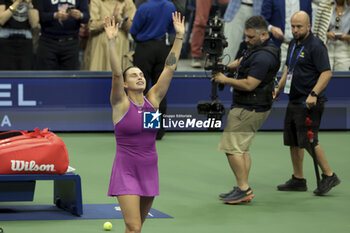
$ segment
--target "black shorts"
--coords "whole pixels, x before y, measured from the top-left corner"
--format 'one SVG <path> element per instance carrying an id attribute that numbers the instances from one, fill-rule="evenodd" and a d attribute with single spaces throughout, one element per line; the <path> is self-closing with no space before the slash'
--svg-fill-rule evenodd
<path id="1" fill-rule="evenodd" d="M 307 134 L 308 130 L 312 130 L 314 134 L 313 146 L 318 145 L 318 133 L 322 116 L 324 109 L 324 103 L 317 103 L 317 105 L 310 110 L 305 107 L 304 104 L 299 104 L 289 103 L 287 109 L 284 124 L 284 145 L 289 146 L 293 146 L 303 148 L 307 148 L 311 145 Z M 306 125 L 306 117 L 309 117 L 312 121 L 311 127 Z"/>

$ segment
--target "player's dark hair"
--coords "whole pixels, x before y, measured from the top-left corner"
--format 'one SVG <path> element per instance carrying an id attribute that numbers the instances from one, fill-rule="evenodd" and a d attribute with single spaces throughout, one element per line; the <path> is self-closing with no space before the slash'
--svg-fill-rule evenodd
<path id="1" fill-rule="evenodd" d="M 132 66 L 134 65 L 127 67 L 123 72 L 122 74 L 124 82 L 126 81 L 126 73 L 129 69 L 134 68 L 139 68 L 136 66 Z"/>

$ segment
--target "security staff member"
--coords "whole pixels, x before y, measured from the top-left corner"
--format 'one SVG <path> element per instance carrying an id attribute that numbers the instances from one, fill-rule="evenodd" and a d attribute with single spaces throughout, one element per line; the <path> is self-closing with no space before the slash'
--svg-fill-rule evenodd
<path id="1" fill-rule="evenodd" d="M 279 83 L 279 88 L 275 91 L 277 97 L 282 90 L 289 95 L 289 97 L 284 126 L 284 144 L 290 147 L 291 157 L 293 168 L 293 176 L 284 184 L 278 185 L 277 189 L 281 191 L 307 191 L 306 179 L 303 176 L 303 167 L 304 147 L 312 155 L 311 146 L 314 147 L 317 161 L 323 173 L 321 182 L 318 188 L 314 190 L 314 195 L 324 195 L 340 182 L 336 174 L 331 170 L 322 147 L 318 143 L 318 132 L 324 108 L 324 105 L 327 100 L 325 93 L 325 89 L 332 76 L 327 50 L 322 41 L 311 33 L 311 27 L 309 15 L 303 11 L 299 11 L 294 14 L 291 19 L 291 26 L 294 39 L 290 42 L 286 62 L 286 67 Z M 311 129 L 314 133 L 314 137 L 312 145 L 307 138 L 306 116 L 312 119 Z"/>

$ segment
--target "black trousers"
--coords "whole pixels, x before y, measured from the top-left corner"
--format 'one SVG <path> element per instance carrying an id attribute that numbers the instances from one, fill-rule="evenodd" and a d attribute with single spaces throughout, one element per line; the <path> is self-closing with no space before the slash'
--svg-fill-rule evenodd
<path id="1" fill-rule="evenodd" d="M 0 70 L 33 70 L 33 47 L 31 39 L 19 38 L 0 38 Z"/>
<path id="2" fill-rule="evenodd" d="M 166 59 L 169 53 L 171 48 L 165 44 L 165 40 L 161 39 L 157 40 L 153 40 L 142 42 L 137 42 L 135 51 L 134 56 L 134 65 L 140 68 L 144 74 L 146 79 L 146 88 L 145 93 L 157 82 L 160 75 L 163 70 Z M 166 98 L 165 96 L 160 104 L 159 109 L 161 113 L 166 114 Z"/>
<path id="3" fill-rule="evenodd" d="M 80 68 L 79 61 L 79 40 L 76 38 L 72 38 L 65 40 L 61 40 L 61 41 L 48 38 L 44 37 L 40 37 L 37 51 L 37 55 L 36 68 L 39 70 L 77 70 Z"/>

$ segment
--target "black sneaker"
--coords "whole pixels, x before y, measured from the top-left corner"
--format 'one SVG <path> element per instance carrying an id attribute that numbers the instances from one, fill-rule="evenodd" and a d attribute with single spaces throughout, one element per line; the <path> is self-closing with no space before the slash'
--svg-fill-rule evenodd
<path id="1" fill-rule="evenodd" d="M 221 201 L 224 197 L 225 198 L 234 192 L 238 187 L 236 186 L 235 185 L 231 191 L 227 193 L 223 193 L 219 194 L 219 199 L 221 199 Z"/>
<path id="2" fill-rule="evenodd" d="M 284 184 L 278 185 L 277 188 L 280 191 L 307 191 L 306 179 L 302 178 L 297 178 L 293 175 L 291 176 L 293 177 Z"/>
<path id="3" fill-rule="evenodd" d="M 235 187 L 237 188 L 233 190 L 233 192 L 226 197 L 221 200 L 226 204 L 236 204 L 242 202 L 249 202 L 254 196 L 253 192 L 250 187 L 245 191 L 242 191 L 239 187 Z"/>
<path id="4" fill-rule="evenodd" d="M 322 174 L 322 179 L 320 182 L 320 187 L 319 187 L 314 190 L 314 194 L 317 195 L 323 195 L 330 191 L 330 190 L 341 182 L 340 180 L 334 172 L 332 176 L 328 176 L 324 174 Z"/>

